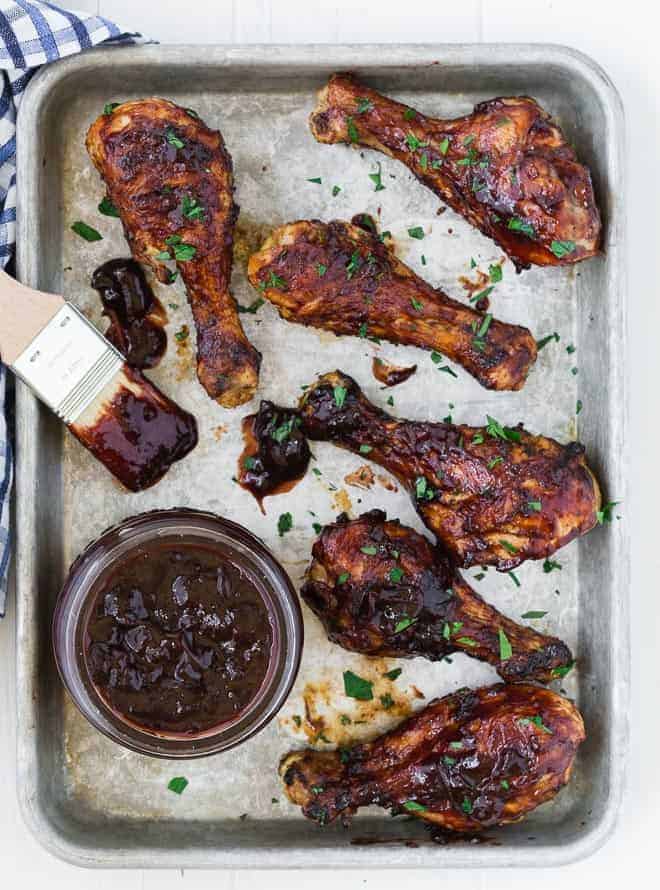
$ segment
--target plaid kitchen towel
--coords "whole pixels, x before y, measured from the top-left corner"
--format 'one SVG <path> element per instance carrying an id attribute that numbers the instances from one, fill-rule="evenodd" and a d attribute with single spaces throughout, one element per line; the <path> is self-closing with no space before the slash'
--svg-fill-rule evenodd
<path id="1" fill-rule="evenodd" d="M 0 1 L 0 69 L 2 73 L 2 94 L 0 100 L 0 267 L 5 267 L 12 257 L 15 245 L 16 198 L 15 129 L 16 114 L 25 88 L 38 67 L 106 41 L 119 43 L 134 42 L 140 35 L 128 33 L 103 17 L 61 8 L 52 3 L 23 0 L 12 2 Z M 10 546 L 9 507 L 12 479 L 12 452 L 6 414 L 6 371 L 0 363 L 0 618 L 4 613 Z"/>

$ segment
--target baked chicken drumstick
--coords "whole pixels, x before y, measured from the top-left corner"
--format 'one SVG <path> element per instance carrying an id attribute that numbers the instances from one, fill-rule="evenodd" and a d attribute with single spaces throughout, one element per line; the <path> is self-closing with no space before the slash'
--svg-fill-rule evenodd
<path id="1" fill-rule="evenodd" d="M 346 823 L 359 807 L 376 804 L 398 813 L 407 813 L 443 829 L 467 832 L 518 821 L 541 804 L 553 798 L 568 781 L 578 747 L 585 739 L 583 720 L 572 702 L 545 688 L 524 684 L 498 685 L 462 691 L 437 700 L 387 734 L 347 750 L 324 752 L 309 750 L 290 752 L 280 763 L 280 773 L 289 801 L 302 807 L 303 815 L 324 825 L 339 817 Z"/>
<path id="2" fill-rule="evenodd" d="M 301 595 L 323 624 L 330 640 L 349 650 L 372 656 L 401 657 L 422 656 L 435 662 L 458 650 L 493 665 L 504 680 L 511 682 L 526 679 L 547 683 L 566 674 L 572 662 L 570 650 L 561 640 L 541 634 L 506 618 L 474 592 L 438 546 L 434 548 L 426 538 L 395 520 L 387 522 L 385 512 L 373 510 L 354 520 L 341 515 L 336 522 L 324 527 L 313 547 L 313 557 Z"/>
<path id="3" fill-rule="evenodd" d="M 537 356 L 536 341 L 527 328 L 500 322 L 450 298 L 414 274 L 374 233 L 347 222 L 298 221 L 276 229 L 258 252 L 251 256 L 248 266 L 249 281 L 273 303 L 284 319 L 329 330 L 336 334 L 369 336 L 436 351 L 459 363 L 486 388 L 497 390 L 519 390 Z"/>
<path id="4" fill-rule="evenodd" d="M 373 148 L 403 162 L 422 183 L 502 248 L 520 269 L 535 265 L 561 265 L 579 261 L 598 254 L 601 225 L 588 168 L 578 162 L 575 153 L 547 113 L 530 97 L 497 98 L 477 105 L 471 114 L 450 121 L 428 117 L 365 86 L 349 74 L 334 74 L 320 93 L 318 103 L 310 118 L 310 128 L 317 141 L 324 143 L 353 143 Z"/>
<path id="5" fill-rule="evenodd" d="M 519 426 L 512 430 L 489 416 L 487 426 L 483 427 L 395 419 L 368 401 L 353 378 L 337 370 L 321 377 L 303 395 L 300 402 L 301 430 L 311 439 L 331 442 L 366 457 L 392 472 L 407 488 L 425 525 L 434 533 L 458 566 L 493 565 L 506 572 L 528 559 L 542 559 L 595 526 L 600 505 L 600 489 L 585 460 L 583 445 L 573 441 L 565 446 L 552 439 L 531 434 Z"/>
<path id="6" fill-rule="evenodd" d="M 164 262 L 175 259 L 189 297 L 197 334 L 197 371 L 200 382 L 211 397 L 225 407 L 233 407 L 250 400 L 256 390 L 261 357 L 244 334 L 229 287 L 232 263 L 233 228 L 239 210 L 234 202 L 232 162 L 220 132 L 208 128 L 195 113 L 162 99 L 154 98 L 124 103 L 100 116 L 90 127 L 86 142 L 88 152 L 105 183 L 109 197 L 119 213 L 134 258 L 151 266 L 162 283 L 174 280 Z"/>

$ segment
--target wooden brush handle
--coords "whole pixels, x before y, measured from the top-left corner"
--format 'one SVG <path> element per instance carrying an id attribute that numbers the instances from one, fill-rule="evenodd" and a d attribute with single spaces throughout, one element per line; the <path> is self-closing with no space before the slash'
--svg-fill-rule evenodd
<path id="1" fill-rule="evenodd" d="M 65 302 L 63 296 L 38 291 L 21 284 L 0 269 L 0 360 L 10 366 L 28 346 L 39 332 L 45 327 Z"/>

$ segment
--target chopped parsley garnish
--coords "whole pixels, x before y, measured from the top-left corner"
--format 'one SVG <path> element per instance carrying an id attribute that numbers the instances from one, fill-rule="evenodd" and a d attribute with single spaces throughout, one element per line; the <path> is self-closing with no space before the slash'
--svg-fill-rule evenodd
<path id="1" fill-rule="evenodd" d="M 298 715 L 293 715 L 292 718 L 293 721 L 296 726 L 296 727 L 300 728 L 302 723 L 302 718 Z"/>
<path id="2" fill-rule="evenodd" d="M 500 656 L 500 660 L 503 661 L 509 660 L 512 656 L 512 648 L 510 642 L 505 633 L 500 627 L 498 633 Z"/>
<path id="3" fill-rule="evenodd" d="M 175 339 L 179 342 L 184 342 L 188 339 L 189 335 L 189 328 L 185 323 L 178 332 L 175 333 Z"/>
<path id="4" fill-rule="evenodd" d="M 317 795 L 323 792 L 324 789 L 323 786 L 313 785 L 310 788 L 311 792 Z"/>
<path id="5" fill-rule="evenodd" d="M 408 121 L 414 119 L 416 115 L 416 111 L 415 110 L 411 108 L 407 108 L 404 113 L 404 119 Z"/>
<path id="6" fill-rule="evenodd" d="M 573 367 L 572 369 L 571 367 L 571 373 L 574 377 L 575 376 L 578 374 L 578 369 L 577 367 Z"/>
<path id="7" fill-rule="evenodd" d="M 451 741 L 449 744 L 449 748 L 453 750 L 462 750 L 464 746 L 462 741 Z"/>
<path id="8" fill-rule="evenodd" d="M 543 563 L 543 572 L 548 574 L 555 570 L 562 570 L 562 565 L 557 561 L 546 558 Z"/>
<path id="9" fill-rule="evenodd" d="M 361 552 L 366 555 L 376 555 L 378 552 L 378 546 L 367 545 L 360 548 Z"/>
<path id="10" fill-rule="evenodd" d="M 373 699 L 373 683 L 357 675 L 349 670 L 343 672 L 343 675 L 345 696 L 353 698 L 363 701 L 368 701 Z"/>
<path id="11" fill-rule="evenodd" d="M 483 444 L 484 440 L 484 438 L 482 434 L 478 433 L 472 438 L 471 443 L 472 445 L 476 445 Z"/>
<path id="12" fill-rule="evenodd" d="M 254 469 L 256 461 L 254 457 L 249 456 L 244 459 L 243 464 L 244 468 L 249 470 Z"/>
<path id="13" fill-rule="evenodd" d="M 458 160 L 456 163 L 459 166 L 470 166 L 476 164 L 478 157 L 477 152 L 472 148 L 470 148 L 466 156 Z"/>
<path id="14" fill-rule="evenodd" d="M 332 189 L 332 196 L 335 197 L 340 193 L 342 189 L 338 185 L 334 185 Z"/>
<path id="15" fill-rule="evenodd" d="M 322 178 L 320 177 L 316 177 L 312 178 L 308 178 L 307 181 L 311 183 L 318 184 L 322 184 Z"/>
<path id="16" fill-rule="evenodd" d="M 167 142 L 175 147 L 175 148 L 180 149 L 184 148 L 185 143 L 180 139 L 172 129 L 168 129 L 166 132 L 166 138 Z"/>
<path id="17" fill-rule="evenodd" d="M 119 217 L 119 213 L 117 209 L 113 203 L 106 194 L 98 205 L 98 211 L 102 214 L 106 216 L 113 217 Z"/>
<path id="18" fill-rule="evenodd" d="M 468 134 L 467 136 L 463 138 L 462 142 L 463 146 L 467 147 L 468 146 L 473 142 L 475 138 L 475 134 Z"/>
<path id="19" fill-rule="evenodd" d="M 535 237 L 535 231 L 532 225 L 523 221 L 519 218 L 514 216 L 509 219 L 507 225 L 508 229 L 525 235 L 531 238 Z"/>
<path id="20" fill-rule="evenodd" d="M 291 512 L 286 512 L 279 516 L 277 525 L 278 531 L 279 536 L 282 537 L 293 528 L 293 518 Z"/>
<path id="21" fill-rule="evenodd" d="M 515 586 L 520 587 L 521 583 L 516 574 L 511 570 L 507 572 Z"/>
<path id="22" fill-rule="evenodd" d="M 610 502 L 605 503 L 600 510 L 596 511 L 597 522 L 601 525 L 612 522 L 612 509 L 621 502 Z"/>
<path id="23" fill-rule="evenodd" d="M 518 554 L 518 548 L 505 539 L 500 539 L 499 542 L 509 553 L 514 554 Z"/>
<path id="24" fill-rule="evenodd" d="M 544 348 L 547 344 L 553 340 L 556 342 L 560 342 L 560 337 L 557 332 L 552 332 L 554 333 L 548 335 L 537 341 L 537 350 L 539 351 Z"/>
<path id="25" fill-rule="evenodd" d="M 405 616 L 397 622 L 394 629 L 394 633 L 397 634 L 405 630 L 417 622 L 417 618 L 412 618 Z"/>
<path id="26" fill-rule="evenodd" d="M 388 692 L 384 694 L 380 695 L 380 701 L 384 709 L 388 710 L 394 706 L 394 700 Z"/>
<path id="27" fill-rule="evenodd" d="M 422 311 L 424 307 L 423 308 L 423 303 L 422 303 L 414 298 L 411 298 L 410 302 L 411 302 L 412 307 L 417 311 Z"/>
<path id="28" fill-rule="evenodd" d="M 417 226 L 408 229 L 408 233 L 409 237 L 416 239 L 421 240 L 425 237 L 423 228 L 421 226 Z"/>
<path id="29" fill-rule="evenodd" d="M 192 220 L 198 220 L 203 218 L 205 209 L 194 196 L 184 195 L 182 201 L 182 212 L 185 217 Z"/>
<path id="30" fill-rule="evenodd" d="M 415 493 L 418 500 L 431 500 L 435 494 L 434 490 L 429 486 L 425 477 L 418 477 L 415 481 Z"/>
<path id="31" fill-rule="evenodd" d="M 340 584 L 344 584 L 349 578 L 350 577 L 348 572 L 345 572 L 340 574 L 337 578 L 337 583 Z"/>
<path id="32" fill-rule="evenodd" d="M 475 331 L 475 336 L 472 342 L 474 347 L 483 352 L 485 348 L 485 339 L 492 320 L 492 315 L 488 312 L 484 317 L 484 318 L 479 329 Z"/>
<path id="33" fill-rule="evenodd" d="M 168 783 L 167 788 L 171 791 L 178 795 L 181 795 L 189 783 L 185 777 L 173 777 Z"/>
<path id="34" fill-rule="evenodd" d="M 379 162 L 377 165 L 377 172 L 368 174 L 369 178 L 375 185 L 375 191 L 377 192 L 385 189 L 385 187 L 382 183 L 381 169 L 381 165 Z"/>
<path id="35" fill-rule="evenodd" d="M 422 265 L 426 265 L 427 263 L 426 257 L 423 253 L 421 256 L 421 261 Z"/>
<path id="36" fill-rule="evenodd" d="M 574 353 L 576 350 L 576 346 L 575 348 L 574 344 L 569 344 L 566 348 L 566 352 L 570 355 Z"/>
<path id="37" fill-rule="evenodd" d="M 457 761 L 456 758 L 451 757 L 447 755 L 444 755 L 442 759 L 444 764 L 450 766 L 455 765 Z"/>
<path id="38" fill-rule="evenodd" d="M 401 581 L 404 575 L 404 571 L 399 567 L 395 567 L 390 571 L 389 576 L 390 582 L 397 583 Z"/>
<path id="39" fill-rule="evenodd" d="M 477 641 L 476 641 L 470 637 L 463 636 L 458 638 L 457 638 L 456 642 L 460 644 L 465 645 L 471 648 L 477 647 L 478 645 Z"/>
<path id="40" fill-rule="evenodd" d="M 426 152 L 423 152 L 419 160 L 419 163 L 422 170 L 426 171 L 428 168 L 428 156 Z"/>
<path id="41" fill-rule="evenodd" d="M 342 408 L 345 402 L 347 394 L 347 388 L 340 386 L 335 386 L 333 389 L 333 394 L 335 403 L 338 408 Z"/>
<path id="42" fill-rule="evenodd" d="M 428 141 L 421 141 L 412 133 L 407 133 L 405 139 L 406 142 L 411 151 L 414 151 L 420 148 L 428 147 Z"/>
<path id="43" fill-rule="evenodd" d="M 370 99 L 362 97 L 356 97 L 357 108 L 356 111 L 359 115 L 367 112 L 373 110 L 374 106 Z"/>
<path id="44" fill-rule="evenodd" d="M 113 112 L 121 103 L 113 102 L 104 104 L 103 115 L 111 115 Z"/>
<path id="45" fill-rule="evenodd" d="M 366 444 L 362 444 L 359 448 L 359 453 L 364 455 L 368 454 L 373 450 L 372 446 Z"/>
<path id="46" fill-rule="evenodd" d="M 550 246 L 550 250 L 556 257 L 560 259 L 576 250 L 576 245 L 574 241 L 569 240 L 561 241 L 553 240 Z"/>
<path id="47" fill-rule="evenodd" d="M 350 259 L 346 266 L 346 276 L 349 280 L 356 273 L 360 265 L 361 260 L 359 251 L 354 251 L 352 254 Z"/>
<path id="48" fill-rule="evenodd" d="M 317 535 L 321 533 L 322 529 L 322 525 L 318 522 L 314 522 L 312 525 L 314 530 Z"/>
<path id="49" fill-rule="evenodd" d="M 487 298 L 494 289 L 494 285 L 490 285 L 486 287 L 486 288 L 470 297 L 469 302 L 474 303 L 478 302 L 483 299 Z"/>
<path id="50" fill-rule="evenodd" d="M 402 672 L 402 668 L 396 668 L 384 673 L 382 676 L 392 681 L 394 681 L 400 676 Z"/>
<path id="51" fill-rule="evenodd" d="M 542 502 L 539 500 L 535 500 L 531 501 L 527 501 L 527 508 L 535 512 L 541 512 L 542 508 Z"/>
<path id="52" fill-rule="evenodd" d="M 181 236 L 177 235 L 172 235 L 165 238 L 165 243 L 170 250 L 157 254 L 156 259 L 164 261 L 173 257 L 176 260 L 182 262 L 192 260 L 196 254 L 197 250 L 194 246 L 186 243 L 182 241 Z"/>
<path id="53" fill-rule="evenodd" d="M 473 811 L 473 803 L 466 797 L 464 797 L 460 807 L 465 814 L 470 815 Z"/>
<path id="54" fill-rule="evenodd" d="M 418 803 L 418 802 L 411 800 L 404 802 L 403 807 L 406 810 L 410 812 L 427 812 L 427 807 Z"/>
<path id="55" fill-rule="evenodd" d="M 552 669 L 551 674 L 553 678 L 558 679 L 563 679 L 573 668 L 576 662 L 572 661 L 566 665 L 560 666 Z"/>
<path id="56" fill-rule="evenodd" d="M 505 780 L 501 780 L 500 784 L 503 790 L 509 790 L 510 786 L 509 782 L 508 781 L 504 779 Z"/>
<path id="57" fill-rule="evenodd" d="M 441 354 L 436 351 L 432 351 L 430 357 L 433 363 L 438 364 L 443 360 L 443 358 Z"/>
<path id="58" fill-rule="evenodd" d="M 260 289 L 272 288 L 275 289 L 285 290 L 287 286 L 286 280 L 276 274 L 272 271 L 270 271 L 268 278 L 259 285 Z"/>
<path id="59" fill-rule="evenodd" d="M 351 143 L 357 143 L 359 140 L 359 133 L 357 128 L 354 122 L 352 117 L 348 117 L 346 122 L 347 128 L 347 132 Z"/>
<path id="60" fill-rule="evenodd" d="M 237 308 L 239 313 L 250 314 L 255 314 L 259 309 L 265 302 L 264 298 L 258 297 L 248 306 L 243 306 L 237 303 Z"/>
<path id="61" fill-rule="evenodd" d="M 271 433 L 271 438 L 280 444 L 288 439 L 293 429 L 296 418 L 293 415 L 292 417 L 275 428 Z"/>
<path id="62" fill-rule="evenodd" d="M 449 138 L 445 137 L 439 144 L 439 149 L 440 153 L 444 156 L 446 155 L 449 147 Z"/>
<path id="63" fill-rule="evenodd" d="M 82 221 L 75 221 L 71 226 L 72 230 L 86 241 L 91 242 L 102 240 L 102 235 L 95 229 Z"/>
<path id="64" fill-rule="evenodd" d="M 520 618 L 527 619 L 539 619 L 543 617 L 548 614 L 547 611 L 530 610 L 522 614 Z"/>
<path id="65" fill-rule="evenodd" d="M 544 724 L 540 715 L 536 715 L 530 718 L 526 717 L 518 718 L 517 722 L 522 726 L 526 726 L 532 724 L 543 730 L 546 734 L 553 734 L 552 730 Z"/>
<path id="66" fill-rule="evenodd" d="M 498 438 L 509 441 L 518 442 L 521 440 L 521 434 L 516 430 L 502 426 L 497 420 L 488 415 L 487 416 L 487 425 L 486 430 L 488 434 L 494 438 Z"/>
<path id="67" fill-rule="evenodd" d="M 390 395 L 386 401 L 387 404 L 392 407 L 394 406 L 394 401 L 393 396 Z"/>
<path id="68" fill-rule="evenodd" d="M 503 457 L 499 456 L 497 456 L 489 461 L 488 463 L 488 467 L 489 469 L 493 469 L 497 464 L 503 462 Z"/>
<path id="69" fill-rule="evenodd" d="M 489 274 L 491 282 L 496 283 L 502 282 L 503 275 L 502 266 L 499 264 L 489 265 Z"/>
<path id="70" fill-rule="evenodd" d="M 575 413 L 578 416 L 584 406 L 582 402 L 579 398 L 576 402 L 576 406 Z"/>
<path id="71" fill-rule="evenodd" d="M 368 335 L 368 326 L 366 322 L 360 324 L 358 331 L 358 336 L 361 338 L 366 338 Z"/>
<path id="72" fill-rule="evenodd" d="M 322 277 L 326 274 L 327 270 L 327 266 L 323 264 L 317 264 L 316 268 L 318 276 Z"/>

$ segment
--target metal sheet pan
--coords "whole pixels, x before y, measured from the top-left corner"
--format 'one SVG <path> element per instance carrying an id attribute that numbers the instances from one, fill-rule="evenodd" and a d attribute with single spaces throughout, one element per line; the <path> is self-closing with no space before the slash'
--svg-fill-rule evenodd
<path id="1" fill-rule="evenodd" d="M 355 514 L 376 505 L 420 528 L 407 496 L 379 485 L 362 493 L 343 480 L 361 461 L 328 445 L 314 445 L 320 476 L 311 474 L 289 495 L 267 501 L 267 516 L 231 479 L 240 448 L 239 419 L 249 410 L 225 411 L 210 401 L 195 381 L 191 350 L 177 348 L 172 333 L 191 318 L 180 284 L 156 290 L 170 313 L 168 356 L 152 376 L 200 419 L 201 445 L 156 487 L 141 495 L 125 495 L 23 387 L 18 392 L 18 788 L 25 817 L 42 843 L 64 859 L 87 866 L 180 867 L 403 867 L 552 865 L 582 857 L 602 843 L 614 825 L 622 788 L 627 735 L 629 554 L 624 521 L 596 531 L 560 552 L 562 570 L 545 575 L 538 563 L 520 569 L 521 588 L 491 570 L 475 587 L 513 618 L 530 609 L 549 610 L 539 627 L 558 633 L 575 649 L 580 667 L 563 682 L 584 713 L 588 733 L 570 786 L 520 825 L 489 833 L 491 843 L 437 846 L 419 824 L 372 809 L 358 816 L 350 830 L 312 825 L 285 801 L 275 772 L 280 755 L 315 731 L 304 723 L 299 730 L 293 715 L 321 716 L 330 741 L 347 741 L 341 713 L 350 714 L 352 738 L 372 736 L 436 694 L 496 680 L 492 669 L 461 656 L 437 666 L 418 659 L 402 662 L 403 674 L 391 687 L 395 708 L 365 711 L 342 695 L 341 670 L 347 667 L 380 682 L 395 660 L 367 660 L 328 644 L 315 618 L 306 610 L 306 647 L 299 680 L 279 720 L 237 751 L 185 765 L 189 786 L 180 798 L 165 789 L 176 766 L 125 752 L 86 725 L 61 689 L 49 650 L 52 605 L 69 562 L 91 538 L 122 517 L 155 507 L 186 505 L 215 510 L 245 524 L 262 537 L 299 583 L 309 556 L 315 518 L 323 523 L 348 506 Z M 272 225 L 301 217 L 347 218 L 359 211 L 379 212 L 402 257 L 429 280 L 457 297 L 473 256 L 483 268 L 501 255 L 495 247 L 449 210 L 438 216 L 439 201 L 398 164 L 370 152 L 315 144 L 305 124 L 317 89 L 332 71 L 352 69 L 381 90 L 435 115 L 450 117 L 493 95 L 529 93 L 550 109 L 593 172 L 606 226 L 605 255 L 572 269 L 535 269 L 517 277 L 508 261 L 492 299 L 496 316 L 527 325 L 540 337 L 557 330 L 562 340 L 545 347 L 522 393 L 487 393 L 458 368 L 458 379 L 438 372 L 426 353 L 336 337 L 282 322 L 270 306 L 244 317 L 248 333 L 264 354 L 260 395 L 290 404 L 316 374 L 339 366 L 355 376 L 376 403 L 386 401 L 369 369 L 373 352 L 402 364 L 418 361 L 419 373 L 392 392 L 397 412 L 422 419 L 452 415 L 462 422 L 480 423 L 486 413 L 565 440 L 579 435 L 610 499 L 627 498 L 625 329 L 623 257 L 622 111 L 614 88 L 594 62 L 567 48 L 538 45 L 341 46 L 337 47 L 153 47 L 94 51 L 45 68 L 28 88 L 19 119 L 19 277 L 30 285 L 62 291 L 100 324 L 100 305 L 88 282 L 98 262 L 128 252 L 119 223 L 95 211 L 104 190 L 83 149 L 84 132 L 105 103 L 157 93 L 196 109 L 210 125 L 221 127 L 234 160 L 240 209 L 233 288 L 241 304 L 255 299 L 243 274 L 247 255 Z M 105 240 L 87 245 L 69 230 L 75 218 L 97 226 Z M 280 539 L 276 517 L 287 509 L 294 515 L 294 530 Z M 381 162 L 386 190 L 376 193 L 368 175 Z M 405 237 L 409 225 L 424 226 L 424 242 Z"/>

